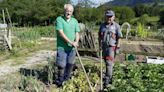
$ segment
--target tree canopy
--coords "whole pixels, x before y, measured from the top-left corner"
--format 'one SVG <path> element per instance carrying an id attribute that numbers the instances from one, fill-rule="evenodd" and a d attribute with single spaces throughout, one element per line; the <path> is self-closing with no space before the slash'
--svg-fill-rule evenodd
<path id="1" fill-rule="evenodd" d="M 96 24 L 100 24 L 104 19 L 104 14 L 105 10 L 110 8 L 111 9 L 115 11 L 116 15 L 116 20 L 121 24 L 124 22 L 129 22 L 134 24 L 135 23 L 139 22 L 148 24 L 152 24 L 160 22 L 160 24 L 163 24 L 164 23 L 163 16 L 163 8 L 160 7 L 164 7 L 157 3 L 157 1 L 153 4 L 144 4 L 136 5 L 135 7 L 123 6 L 104 6 L 102 5 L 98 7 L 93 7 L 94 4 L 95 3 L 90 0 L 79 0 L 79 2 L 75 7 L 74 15 L 79 22 L 84 22 L 84 23 L 88 22 L 92 22 Z M 71 3 L 71 1 L 69 0 L 2 0 L 4 1 L 0 2 L 0 10 L 7 8 L 9 11 L 12 21 L 18 25 L 19 26 L 25 26 L 44 25 L 53 24 L 53 22 L 56 18 L 57 16 L 62 15 L 64 11 L 63 8 L 64 4 L 67 3 Z M 152 17 L 157 18 L 152 21 L 148 21 L 149 17 L 151 18 Z M 2 18 L 2 14 L 0 14 L 0 18 Z"/>

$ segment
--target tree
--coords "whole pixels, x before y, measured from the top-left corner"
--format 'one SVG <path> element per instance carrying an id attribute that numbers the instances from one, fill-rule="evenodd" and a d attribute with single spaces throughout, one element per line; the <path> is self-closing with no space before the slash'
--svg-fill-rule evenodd
<path id="1" fill-rule="evenodd" d="M 0 8 L 8 8 L 9 11 L 12 19 L 13 21 L 14 22 L 15 22 L 22 26 L 25 25 L 42 25 L 48 22 L 50 18 L 56 18 L 58 15 L 63 14 L 63 7 L 65 3 L 69 3 L 71 1 L 69 0 L 59 0 L 61 1 L 57 0 L 5 0 L 1 3 L 0 4 Z"/>
<path id="2" fill-rule="evenodd" d="M 150 10 L 150 7 L 146 5 L 142 4 L 138 4 L 140 5 L 136 5 L 134 8 L 135 14 L 136 12 L 136 17 L 139 17 L 144 14 L 148 14 L 150 12 L 149 8 Z"/>
<path id="3" fill-rule="evenodd" d="M 163 26 L 164 24 L 164 7 L 160 12 L 160 22 Z"/>
<path id="4" fill-rule="evenodd" d="M 113 11 L 114 10 L 116 14 L 116 18 L 118 18 L 120 23 L 121 24 L 125 22 L 131 22 L 129 21 L 135 17 L 135 13 L 131 8 L 126 6 L 121 6 L 123 7 L 113 7 Z"/>

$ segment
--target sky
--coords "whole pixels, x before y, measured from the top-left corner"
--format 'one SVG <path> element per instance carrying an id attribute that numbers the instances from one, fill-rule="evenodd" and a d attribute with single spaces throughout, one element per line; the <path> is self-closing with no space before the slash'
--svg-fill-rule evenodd
<path id="1" fill-rule="evenodd" d="M 109 1 L 113 1 L 111 0 L 90 0 L 92 1 L 96 4 L 98 4 L 94 7 L 100 6 L 99 5 Z M 78 1 L 79 0 L 72 0 L 73 4 L 76 5 Z"/>

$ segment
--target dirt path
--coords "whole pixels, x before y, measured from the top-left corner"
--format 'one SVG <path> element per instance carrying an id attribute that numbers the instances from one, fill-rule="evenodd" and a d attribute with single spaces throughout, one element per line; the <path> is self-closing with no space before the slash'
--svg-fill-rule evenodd
<path id="1" fill-rule="evenodd" d="M 42 50 L 32 53 L 28 56 L 24 58 L 20 57 L 16 58 L 16 60 L 12 59 L 4 60 L 6 61 L 2 61 L 0 62 L 4 62 L 0 64 L 0 76 L 5 76 L 5 75 L 19 71 L 20 68 L 25 68 L 30 67 L 34 65 L 41 64 L 46 64 L 48 63 L 47 60 L 48 57 L 51 57 L 55 55 L 55 51 L 43 50 Z M 18 60 L 21 60 L 21 63 L 16 64 L 15 62 Z"/>
<path id="2" fill-rule="evenodd" d="M 161 41 L 130 41 L 123 39 L 122 41 L 121 39 L 121 44 L 135 45 L 151 45 L 160 46 L 164 46 L 164 43 Z"/>

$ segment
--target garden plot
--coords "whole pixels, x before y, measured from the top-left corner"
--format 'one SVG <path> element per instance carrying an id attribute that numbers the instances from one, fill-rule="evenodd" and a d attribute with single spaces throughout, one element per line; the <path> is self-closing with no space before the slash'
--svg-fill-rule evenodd
<path id="1" fill-rule="evenodd" d="M 34 53 L 33 53 L 29 56 L 24 58 L 20 57 L 15 60 L 10 59 L 2 62 L 4 63 L 0 65 L 0 76 L 3 76 L 11 73 L 16 72 L 21 68 L 25 68 L 30 67 L 36 64 L 46 64 L 47 62 L 47 58 L 54 56 L 54 51 L 44 50 L 40 50 L 42 51 L 38 51 Z M 20 63 L 16 64 L 12 61 L 20 61 L 18 62 Z"/>

